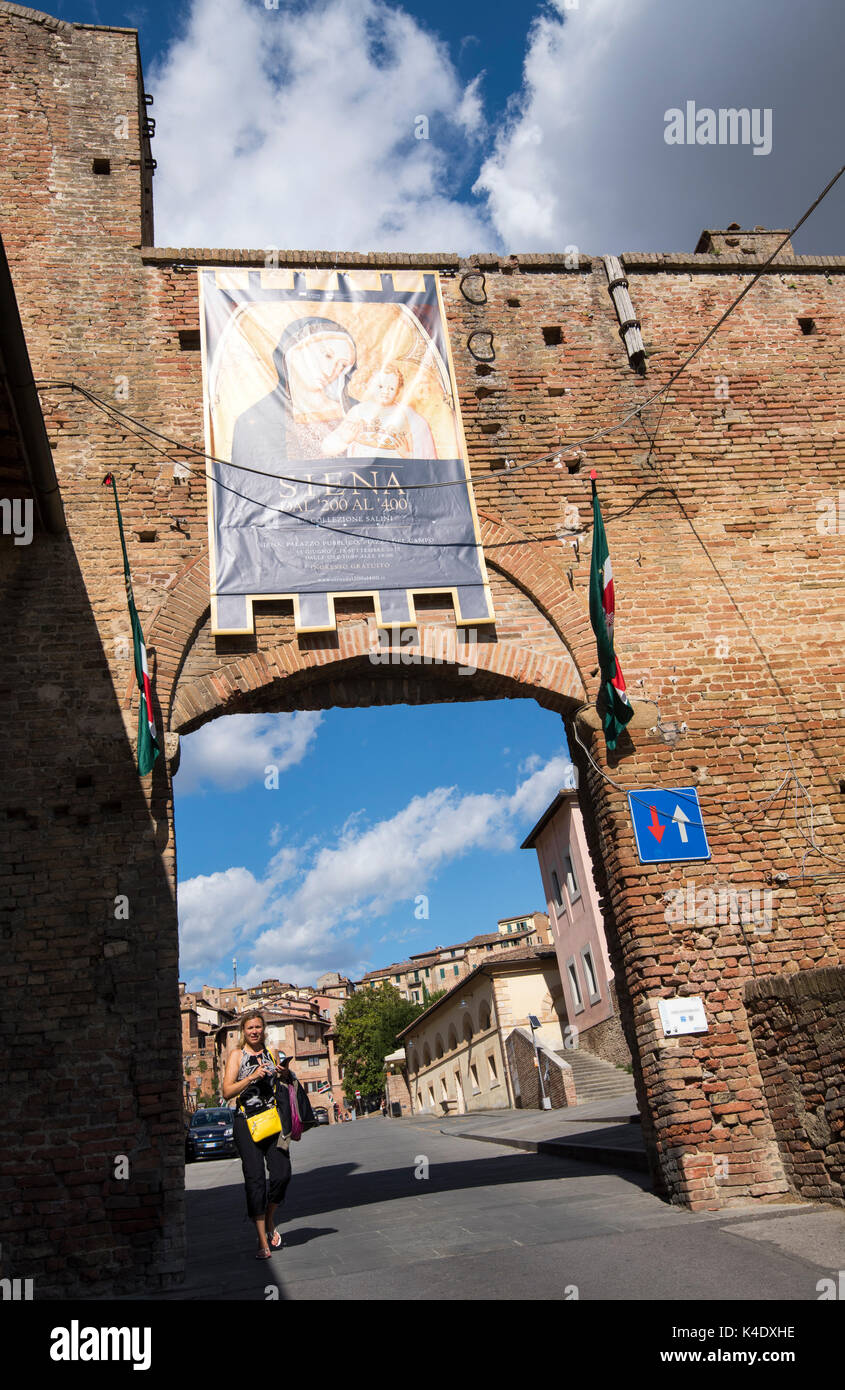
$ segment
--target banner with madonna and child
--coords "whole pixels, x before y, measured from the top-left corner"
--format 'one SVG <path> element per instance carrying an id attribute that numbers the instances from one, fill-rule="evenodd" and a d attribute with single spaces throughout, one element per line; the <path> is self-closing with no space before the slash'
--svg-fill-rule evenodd
<path id="1" fill-rule="evenodd" d="M 424 271 L 250 269 L 236 268 L 199 270 L 209 512 L 212 630 L 221 634 L 254 632 L 254 601 L 292 598 L 297 632 L 334 630 L 336 596 L 372 598 L 379 627 L 415 623 L 415 595 L 450 594 L 459 626 L 492 622 L 494 615 L 478 528 L 438 276 Z"/>

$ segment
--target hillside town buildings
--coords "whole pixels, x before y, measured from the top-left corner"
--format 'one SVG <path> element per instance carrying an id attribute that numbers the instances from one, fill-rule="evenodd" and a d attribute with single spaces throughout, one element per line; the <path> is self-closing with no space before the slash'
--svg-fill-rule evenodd
<path id="1" fill-rule="evenodd" d="M 479 1109 L 514 1108 L 517 1097 L 505 1044 L 516 1027 L 528 1027 L 531 1016 L 538 1020 L 537 1038 L 554 1055 L 564 1050 L 566 1017 L 555 951 L 552 947 L 524 947 L 494 952 L 398 1035 L 406 1054 L 406 1083 L 410 1099 L 410 1113 L 460 1114 Z M 393 1077 L 398 1069 L 392 1053 Z"/>
<path id="2" fill-rule="evenodd" d="M 180 985 L 180 1008 L 182 1020 L 183 1079 L 186 1109 L 219 1102 L 223 1074 L 229 1054 L 238 1043 L 242 1018 L 249 1008 L 259 1008 L 266 1021 L 268 1046 L 290 1054 L 294 1070 L 311 1096 L 312 1104 L 326 1104 L 331 1122 L 346 1109 L 342 1070 L 336 1049 L 335 1019 L 356 989 L 371 989 L 384 982 L 394 985 L 409 1002 L 422 1003 L 430 995 L 449 989 L 472 973 L 481 962 L 551 945 L 552 935 L 547 914 L 537 911 L 499 920 L 496 932 L 477 935 L 467 941 L 418 953 L 404 961 L 366 973 L 357 984 L 333 971 L 322 975 L 314 986 L 300 986 L 271 977 L 252 987 L 205 987 L 193 994 Z"/>

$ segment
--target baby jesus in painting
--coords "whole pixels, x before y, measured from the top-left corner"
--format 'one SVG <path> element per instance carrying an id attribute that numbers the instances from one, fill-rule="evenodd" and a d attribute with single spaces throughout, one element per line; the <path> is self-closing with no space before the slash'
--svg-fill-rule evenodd
<path id="1" fill-rule="evenodd" d="M 353 406 L 338 427 L 325 437 L 322 446 L 325 456 L 338 457 L 344 454 L 351 458 L 405 458 L 428 459 L 437 457 L 433 436 L 424 418 L 410 407 L 397 403 L 404 385 L 402 373 L 396 363 L 390 363 L 375 374 L 367 385 L 367 399 Z"/>

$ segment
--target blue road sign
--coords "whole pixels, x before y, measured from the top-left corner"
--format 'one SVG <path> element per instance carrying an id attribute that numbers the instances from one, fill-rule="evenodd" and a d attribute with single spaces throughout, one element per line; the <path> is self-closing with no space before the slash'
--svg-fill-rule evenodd
<path id="1" fill-rule="evenodd" d="M 645 789 L 627 793 L 640 862 L 645 863 L 705 860 L 711 857 L 697 792 L 692 786 L 676 789 Z"/>

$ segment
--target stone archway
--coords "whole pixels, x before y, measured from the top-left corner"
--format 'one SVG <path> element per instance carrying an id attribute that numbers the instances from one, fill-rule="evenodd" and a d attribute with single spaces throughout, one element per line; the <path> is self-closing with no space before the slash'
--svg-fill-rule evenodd
<path id="1" fill-rule="evenodd" d="M 586 607 L 575 598 L 546 549 L 497 517 L 480 514 L 497 619 L 494 631 L 464 635 L 456 628 L 451 603 L 434 596 L 418 600 L 416 633 L 410 644 L 395 640 L 384 650 L 377 646 L 372 606 L 364 599 L 338 600 L 336 632 L 298 636 L 289 600 L 256 605 L 255 632 L 247 637 L 216 637 L 211 633 L 207 553 L 200 554 L 178 574 L 148 628 L 148 643 L 155 660 L 156 690 L 172 754 L 180 736 L 223 714 L 528 697 L 558 714 L 571 729 L 595 674 L 595 645 Z M 650 985 L 651 948 L 640 940 L 642 913 L 636 887 L 629 891 L 605 862 L 620 860 L 621 798 L 599 766 L 571 744 L 580 775 L 580 795 L 616 982 L 620 1017 L 632 1059 L 645 1139 L 656 1188 L 676 1201 L 695 1207 L 722 1205 L 748 1196 L 744 1171 L 754 1172 L 767 1194 L 788 1191 L 771 1131 L 760 1111 L 762 1127 L 735 1165 L 736 1189 L 718 1188 L 722 1150 L 695 1128 L 700 1112 L 677 1102 L 674 1055 L 655 1044 L 656 1005 Z M 175 884 L 171 787 L 161 780 L 158 803 L 169 825 L 169 846 L 163 857 Z M 749 1076 L 749 1086 L 763 1088 L 759 1076 Z M 131 684 L 126 691 L 126 709 L 135 694 Z"/>
<path id="2" fill-rule="evenodd" d="M 456 627 L 450 603 L 417 600 L 419 641 L 397 649 L 386 662 L 375 662 L 372 606 L 358 600 L 338 601 L 338 632 L 297 638 L 289 602 L 256 605 L 256 633 L 246 638 L 214 638 L 210 629 L 208 554 L 206 550 L 182 568 L 149 625 L 146 642 L 155 659 L 156 690 L 167 733 L 186 733 L 219 714 L 245 711 L 260 706 L 277 710 L 347 704 L 437 701 L 431 683 L 406 678 L 405 669 L 447 675 L 453 653 L 475 665 L 482 680 L 458 698 L 465 699 L 528 696 L 571 716 L 587 699 L 582 672 L 594 664 L 595 650 L 587 614 L 531 538 L 486 513 L 479 513 L 497 613 L 502 615 L 494 636 L 481 629 L 472 642 Z M 365 691 L 358 680 L 338 688 L 336 678 L 353 676 L 363 660 L 374 673 L 401 677 L 401 688 L 390 690 L 384 682 Z M 300 703 L 319 686 L 328 686 L 317 705 Z M 124 697 L 127 709 L 134 695 L 131 682 Z"/>

